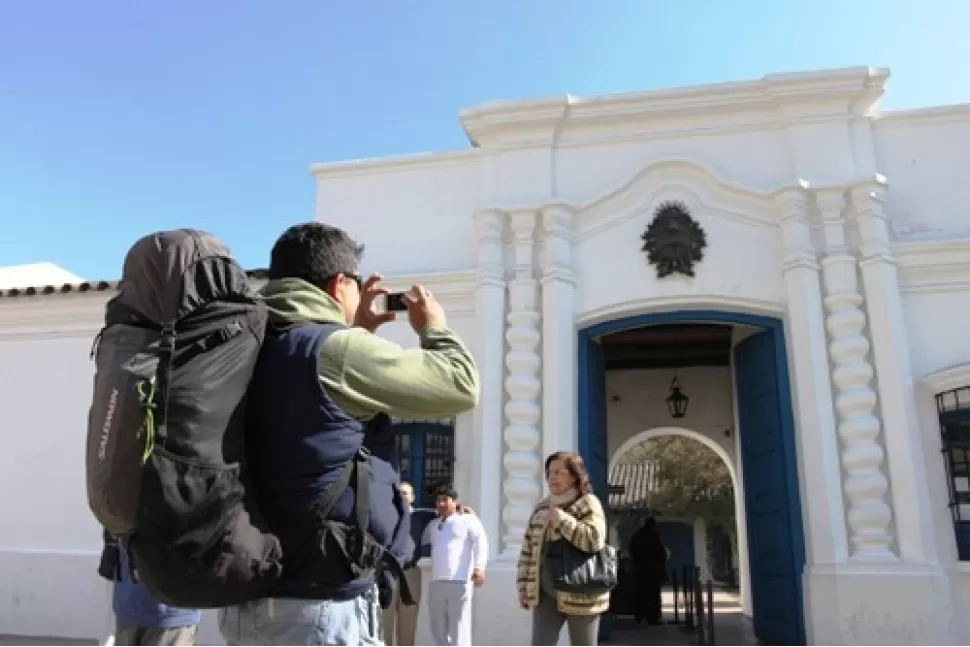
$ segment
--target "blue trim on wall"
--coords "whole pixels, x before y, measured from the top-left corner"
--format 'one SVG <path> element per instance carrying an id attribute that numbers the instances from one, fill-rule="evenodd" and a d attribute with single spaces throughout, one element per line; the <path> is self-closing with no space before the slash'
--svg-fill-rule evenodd
<path id="1" fill-rule="evenodd" d="M 660 324 L 714 323 L 754 326 L 771 331 L 776 347 L 775 359 L 781 412 L 783 450 L 787 464 L 786 475 L 786 488 L 792 510 L 798 513 L 789 515 L 790 529 L 795 560 L 794 573 L 801 579 L 805 564 L 805 550 L 798 476 L 795 430 L 786 342 L 783 321 L 774 317 L 725 311 L 695 310 L 681 310 L 671 312 L 653 313 L 624 317 L 591 325 L 578 331 L 578 449 L 587 461 L 597 453 L 593 445 L 596 440 L 591 433 L 592 420 L 596 413 L 596 405 L 588 402 L 588 396 L 597 390 L 591 383 L 590 360 L 592 345 L 598 346 L 597 338 L 619 331 Z M 797 585 L 800 623 L 800 635 L 804 638 L 804 606 L 802 581 Z M 606 482 L 592 484 L 597 493 L 605 492 Z M 608 477 L 595 474 L 601 482 Z"/>

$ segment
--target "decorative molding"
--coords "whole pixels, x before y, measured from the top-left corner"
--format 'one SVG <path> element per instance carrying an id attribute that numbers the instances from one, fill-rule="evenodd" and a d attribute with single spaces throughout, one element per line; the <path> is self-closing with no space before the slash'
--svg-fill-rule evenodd
<path id="1" fill-rule="evenodd" d="M 389 276 L 384 279 L 383 284 L 388 290 L 393 292 L 409 290 L 414 283 L 419 283 L 429 290 L 442 305 L 447 313 L 453 315 L 470 315 L 475 313 L 475 289 L 478 283 L 478 271 L 474 269 L 442 272 Z"/>
<path id="2" fill-rule="evenodd" d="M 771 316 L 785 315 L 787 311 L 786 306 L 781 302 L 717 294 L 682 294 L 671 296 L 649 296 L 642 298 L 614 303 L 582 313 L 577 313 L 576 324 L 578 328 L 586 328 L 599 323 L 642 314 L 689 310 L 710 310 Z"/>
<path id="3" fill-rule="evenodd" d="M 540 496 L 541 459 L 539 453 L 542 438 L 541 427 L 541 335 L 538 288 L 533 261 L 538 214 L 533 210 L 520 210 L 510 213 L 513 242 L 514 277 L 509 285 L 510 296 L 506 335 L 507 345 L 505 386 L 507 397 L 505 412 L 507 424 L 504 431 L 505 451 L 502 459 L 507 473 L 503 484 L 504 502 L 502 518 L 504 523 L 503 554 L 511 557 L 518 554 L 532 508 Z"/>
<path id="4" fill-rule="evenodd" d="M 541 208 L 542 232 L 542 246 L 540 258 L 541 282 L 556 280 L 564 281 L 571 285 L 575 284 L 572 259 L 572 224 L 574 217 L 572 210 L 558 205 Z"/>
<path id="5" fill-rule="evenodd" d="M 874 117 L 874 124 L 878 127 L 892 127 L 937 124 L 950 124 L 956 121 L 965 121 L 970 120 L 970 104 L 957 104 L 955 105 L 937 106 L 920 108 L 888 111 L 882 112 Z"/>
<path id="6" fill-rule="evenodd" d="M 477 240 L 477 279 L 480 284 L 488 284 L 505 288 L 504 232 L 508 216 L 504 211 L 493 209 L 486 209 L 476 213 L 474 217 Z"/>
<path id="7" fill-rule="evenodd" d="M 923 241 L 895 242 L 891 247 L 899 272 L 900 290 L 905 293 L 950 292 L 970 291 L 970 239 L 950 239 Z"/>
<path id="8" fill-rule="evenodd" d="M 795 187 L 783 190 L 775 194 L 774 201 L 780 214 L 782 241 L 782 272 L 798 268 L 807 268 L 817 272 L 819 267 L 816 250 L 812 242 L 812 231 L 808 214 L 809 204 L 808 183 L 803 181 Z"/>
<path id="9" fill-rule="evenodd" d="M 489 148 L 510 148 L 550 144 L 558 132 L 562 131 L 558 142 L 569 143 L 574 138 L 583 139 L 583 130 L 622 123 L 655 130 L 671 127 L 709 134 L 719 128 L 736 127 L 741 123 L 750 123 L 753 114 L 763 129 L 765 123 L 861 118 L 870 116 L 889 76 L 889 70 L 858 67 L 834 70 L 765 76 L 761 79 L 655 91 L 623 93 L 594 97 L 578 97 L 570 95 L 521 101 L 496 101 L 460 110 L 460 118 L 473 145 Z"/>
<path id="10" fill-rule="evenodd" d="M 970 387 L 970 362 L 950 366 L 930 373 L 920 378 L 919 383 L 935 395 L 945 392 L 967 387 Z"/>
<path id="11" fill-rule="evenodd" d="M 877 395 L 872 385 L 874 370 L 868 359 L 870 344 L 865 334 L 866 316 L 863 307 L 863 298 L 859 291 L 856 258 L 848 252 L 842 212 L 846 204 L 842 190 L 826 190 L 816 193 L 816 202 L 821 213 L 827 249 L 822 265 L 825 296 L 823 301 L 828 313 L 826 324 L 830 338 L 829 351 L 833 363 L 832 380 L 836 390 L 836 410 L 838 414 L 838 433 L 843 444 L 842 461 L 845 472 L 843 489 L 849 505 L 847 511 L 852 559 L 862 561 L 893 561 L 897 559 L 891 548 L 893 540 L 890 530 L 892 511 L 886 500 L 890 485 L 884 471 L 885 453 L 880 442 L 881 423 L 877 415 Z"/>

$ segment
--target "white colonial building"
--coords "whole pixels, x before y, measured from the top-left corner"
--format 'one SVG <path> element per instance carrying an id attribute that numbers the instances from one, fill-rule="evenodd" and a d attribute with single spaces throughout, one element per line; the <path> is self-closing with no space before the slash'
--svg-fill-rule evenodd
<path id="1" fill-rule="evenodd" d="M 444 303 L 452 326 L 470 343 L 480 364 L 483 389 L 480 407 L 453 422 L 454 447 L 442 450 L 432 427 L 414 422 L 403 472 L 422 483 L 452 472 L 457 490 L 480 514 L 495 546 L 487 584 L 477 595 L 476 644 L 523 644 L 528 641 L 529 617 L 515 605 L 514 566 L 527 517 L 543 490 L 542 458 L 556 449 L 576 448 L 585 456 L 598 491 L 606 491 L 609 468 L 628 447 L 646 438 L 675 433 L 705 442 L 727 462 L 736 485 L 742 594 L 758 635 L 769 644 L 968 644 L 970 637 L 970 358 L 970 185 L 961 174 L 970 165 L 970 105 L 883 113 L 878 107 L 889 71 L 854 68 L 770 76 L 755 81 L 591 98 L 567 97 L 485 104 L 461 112 L 472 147 L 459 151 L 314 166 L 318 219 L 345 228 L 367 245 L 365 269 L 385 272 L 395 289 L 421 281 Z M 101 536 L 85 504 L 82 456 L 92 371 L 87 352 L 113 283 L 36 290 L 6 290 L 0 297 L 0 392 L 3 397 L 0 518 L 0 633 L 88 638 L 103 635 L 109 625 L 108 591 L 93 573 Z M 691 221 L 706 235 L 692 261 L 663 277 L 647 252 L 669 258 L 692 246 Z M 687 416 L 672 420 L 662 399 L 674 374 L 692 399 Z M 679 231 L 663 223 L 643 238 L 663 206 L 677 205 Z M 405 322 L 382 332 L 406 345 L 415 344 Z M 217 640 L 210 621 L 201 639 Z"/>

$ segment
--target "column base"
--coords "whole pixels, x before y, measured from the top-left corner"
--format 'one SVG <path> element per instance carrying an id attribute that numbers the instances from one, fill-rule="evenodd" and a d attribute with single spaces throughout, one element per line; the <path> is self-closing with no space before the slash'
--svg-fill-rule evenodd
<path id="1" fill-rule="evenodd" d="M 938 567 L 903 564 L 848 564 L 822 565 L 809 568 L 804 579 L 805 622 L 808 644 L 842 645 L 955 645 L 955 626 L 952 610 L 949 580 Z"/>

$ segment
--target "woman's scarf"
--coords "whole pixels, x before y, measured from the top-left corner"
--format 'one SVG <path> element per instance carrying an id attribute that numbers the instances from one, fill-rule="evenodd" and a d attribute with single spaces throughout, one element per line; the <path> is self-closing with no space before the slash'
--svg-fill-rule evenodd
<path id="1" fill-rule="evenodd" d="M 542 523 L 546 523 L 549 507 L 554 506 L 563 509 L 567 507 L 579 499 L 580 495 L 577 489 L 573 488 L 561 494 L 552 494 L 546 499 L 544 503 L 538 506 L 536 512 L 536 519 Z M 546 532 L 550 530 L 548 526 Z"/>

